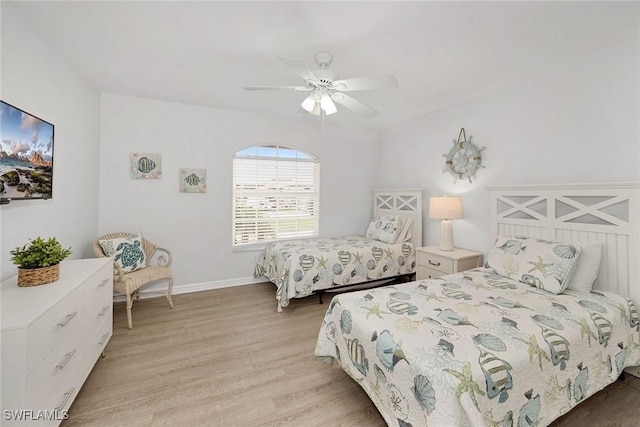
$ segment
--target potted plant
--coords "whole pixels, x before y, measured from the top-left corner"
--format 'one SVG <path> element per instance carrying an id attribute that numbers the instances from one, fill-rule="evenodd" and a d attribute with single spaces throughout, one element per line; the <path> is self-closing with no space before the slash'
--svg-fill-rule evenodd
<path id="1" fill-rule="evenodd" d="M 18 286 L 35 286 L 54 282 L 59 279 L 59 263 L 71 254 L 70 248 L 64 249 L 54 236 L 46 240 L 39 237 L 21 247 L 17 247 L 9 252 L 12 256 L 11 261 L 18 266 Z"/>

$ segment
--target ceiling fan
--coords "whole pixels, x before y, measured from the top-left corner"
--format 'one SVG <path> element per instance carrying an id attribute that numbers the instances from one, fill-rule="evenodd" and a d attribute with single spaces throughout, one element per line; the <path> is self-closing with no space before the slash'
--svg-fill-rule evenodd
<path id="1" fill-rule="evenodd" d="M 391 75 L 371 76 L 340 80 L 337 73 L 326 68 L 334 61 L 331 53 L 322 51 L 315 54 L 314 59 L 319 69 L 311 70 L 300 60 L 282 57 L 278 58 L 306 81 L 304 86 L 258 86 L 244 87 L 245 90 L 282 90 L 307 91 L 312 93 L 301 103 L 302 108 L 310 114 L 318 116 L 322 114 L 329 115 L 337 111 L 335 103 L 340 104 L 367 117 L 375 117 L 379 112 L 343 92 L 357 91 L 399 86 L 395 76 Z"/>

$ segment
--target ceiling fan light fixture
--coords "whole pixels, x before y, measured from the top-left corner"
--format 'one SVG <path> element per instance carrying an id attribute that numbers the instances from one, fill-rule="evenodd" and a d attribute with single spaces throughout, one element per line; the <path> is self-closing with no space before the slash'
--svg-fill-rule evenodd
<path id="1" fill-rule="evenodd" d="M 323 94 L 320 99 L 320 104 L 326 115 L 328 115 L 333 114 L 337 112 L 337 109 L 334 103 L 331 98 L 328 94 Z"/>
<path id="2" fill-rule="evenodd" d="M 377 116 L 379 112 L 348 95 L 342 92 L 362 91 L 388 87 L 398 87 L 398 82 L 394 75 L 388 75 L 357 77 L 341 80 L 336 72 L 326 68 L 333 62 L 333 57 L 330 52 L 323 51 L 317 53 L 314 58 L 319 68 L 312 71 L 301 60 L 283 57 L 279 58 L 284 64 L 305 81 L 305 85 L 291 86 L 255 86 L 245 87 L 246 90 L 290 90 L 311 92 L 301 103 L 302 109 L 311 115 L 323 117 L 337 112 L 336 103 L 346 108 L 369 118 Z"/>
<path id="3" fill-rule="evenodd" d="M 316 106 L 317 102 L 316 98 L 313 93 L 306 98 L 304 100 L 301 105 L 303 109 L 310 113 L 312 113 L 312 112 Z"/>
<path id="4" fill-rule="evenodd" d="M 315 102 L 313 109 L 310 112 L 309 110 L 309 114 L 316 116 L 320 116 L 322 111 L 319 102 Z"/>

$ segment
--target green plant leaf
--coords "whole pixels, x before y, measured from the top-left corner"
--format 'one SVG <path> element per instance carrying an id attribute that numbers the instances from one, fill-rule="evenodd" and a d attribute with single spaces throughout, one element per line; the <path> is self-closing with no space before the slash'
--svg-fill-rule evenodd
<path id="1" fill-rule="evenodd" d="M 11 256 L 11 261 L 19 267 L 29 269 L 45 267 L 58 264 L 72 253 L 70 249 L 63 249 L 61 245 L 54 236 L 46 240 L 39 237 L 26 244 L 21 247 L 17 247 L 10 251 Z"/>

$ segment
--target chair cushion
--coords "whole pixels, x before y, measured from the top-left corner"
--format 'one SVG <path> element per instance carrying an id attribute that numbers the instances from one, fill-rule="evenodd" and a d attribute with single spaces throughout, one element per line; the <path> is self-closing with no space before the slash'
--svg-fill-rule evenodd
<path id="1" fill-rule="evenodd" d="M 146 268 L 148 264 L 147 256 L 144 251 L 142 241 L 141 232 L 134 234 L 129 234 L 128 236 L 111 239 L 98 240 L 106 256 L 112 257 L 114 261 L 121 267 L 124 273 L 129 273 L 141 269 Z"/>
<path id="2" fill-rule="evenodd" d="M 129 273 L 124 276 L 122 281 L 114 281 L 114 289 L 119 292 L 129 294 L 146 285 L 156 281 L 163 280 L 172 279 L 172 275 L 169 268 L 160 266 L 149 266 L 146 268 Z"/>

